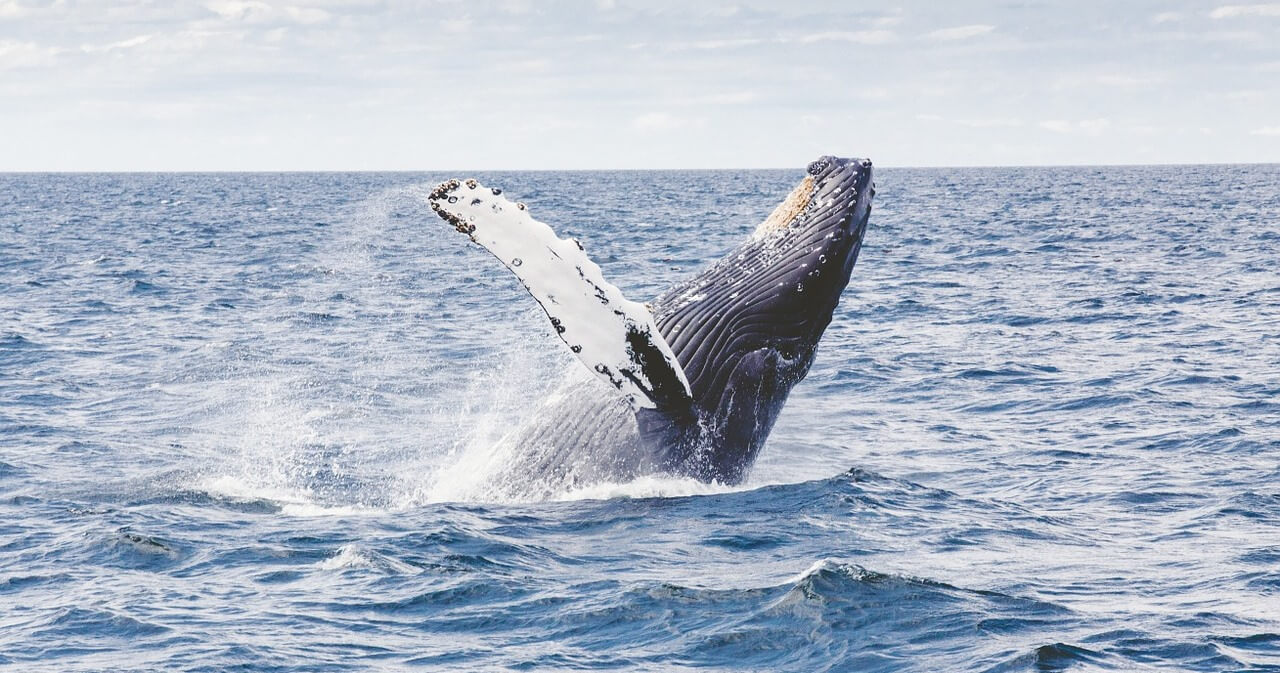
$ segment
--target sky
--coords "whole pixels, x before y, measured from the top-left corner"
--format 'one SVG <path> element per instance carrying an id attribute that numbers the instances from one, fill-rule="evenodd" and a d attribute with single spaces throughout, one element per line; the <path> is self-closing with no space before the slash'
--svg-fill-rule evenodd
<path id="1" fill-rule="evenodd" d="M 0 0 L 0 171 L 81 170 L 383 170 L 799 167 L 821 154 L 871 157 L 880 166 L 941 166 L 1280 162 L 1280 3 L 1019 0 L 928 2 L 695 0 L 469 1 L 310 0 Z"/>

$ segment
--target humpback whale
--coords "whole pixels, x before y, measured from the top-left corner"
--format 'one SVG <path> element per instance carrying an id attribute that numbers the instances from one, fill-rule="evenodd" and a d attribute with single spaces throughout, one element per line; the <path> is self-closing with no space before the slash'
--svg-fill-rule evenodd
<path id="1" fill-rule="evenodd" d="M 712 266 L 645 303 L 630 301 L 608 281 L 577 240 L 559 238 L 549 226 L 533 218 L 523 203 L 509 201 L 500 189 L 486 187 L 473 180 L 449 180 L 434 188 L 427 199 L 435 213 L 510 268 L 545 311 L 558 337 L 601 385 L 584 375 L 546 400 L 531 420 L 507 435 L 502 443 L 515 448 L 503 455 L 489 476 L 489 492 L 535 498 L 607 481 L 618 482 L 649 474 L 665 474 L 727 484 L 741 483 L 759 453 L 791 389 L 805 377 L 857 259 L 868 222 L 874 189 L 871 161 L 824 156 L 810 163 L 801 181 L 748 238 Z"/>

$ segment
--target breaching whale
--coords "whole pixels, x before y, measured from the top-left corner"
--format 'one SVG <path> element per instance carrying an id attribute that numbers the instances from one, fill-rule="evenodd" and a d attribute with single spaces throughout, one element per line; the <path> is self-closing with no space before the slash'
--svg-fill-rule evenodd
<path id="1" fill-rule="evenodd" d="M 473 180 L 451 180 L 437 186 L 427 198 L 434 212 L 507 265 L 544 309 L 558 336 L 603 386 L 585 376 L 552 396 L 525 425 L 509 433 L 502 443 L 510 447 L 489 476 L 488 492 L 534 498 L 606 481 L 618 482 L 649 474 L 666 474 L 728 484 L 742 482 L 760 451 L 792 387 L 805 377 L 860 252 L 874 194 L 871 161 L 824 156 L 810 163 L 803 178 L 750 237 L 709 268 L 644 304 L 629 300 L 610 283 L 576 240 L 558 238 L 550 227 L 534 219 L 526 207 Z"/>

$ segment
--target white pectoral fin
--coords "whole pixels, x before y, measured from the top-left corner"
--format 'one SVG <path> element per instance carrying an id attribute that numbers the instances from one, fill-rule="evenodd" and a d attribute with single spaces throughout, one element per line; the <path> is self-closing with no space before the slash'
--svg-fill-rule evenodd
<path id="1" fill-rule="evenodd" d="M 657 409 L 682 415 L 693 405 L 689 384 L 679 363 L 644 304 L 627 300 L 618 288 L 605 280 L 599 266 L 587 257 L 577 240 L 559 238 L 549 226 L 532 218 L 523 203 L 513 203 L 501 195 L 501 190 L 485 188 L 472 180 L 461 182 L 452 180 L 438 186 L 428 197 L 432 207 L 441 217 L 489 251 L 508 267 L 521 281 L 546 312 L 557 333 L 577 358 L 599 377 L 629 397 L 633 407 Z"/>

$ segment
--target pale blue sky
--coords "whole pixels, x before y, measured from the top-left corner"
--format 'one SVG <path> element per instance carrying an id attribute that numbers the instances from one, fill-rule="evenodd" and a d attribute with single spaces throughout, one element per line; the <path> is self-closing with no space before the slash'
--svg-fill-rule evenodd
<path id="1" fill-rule="evenodd" d="M 810 2 L 585 0 L 580 2 L 333 0 L 82 1 L 0 0 L 0 170 L 292 170 L 796 167 L 823 153 L 870 156 L 883 166 L 1247 162 L 1280 162 L 1280 3 L 1174 2 Z"/>

